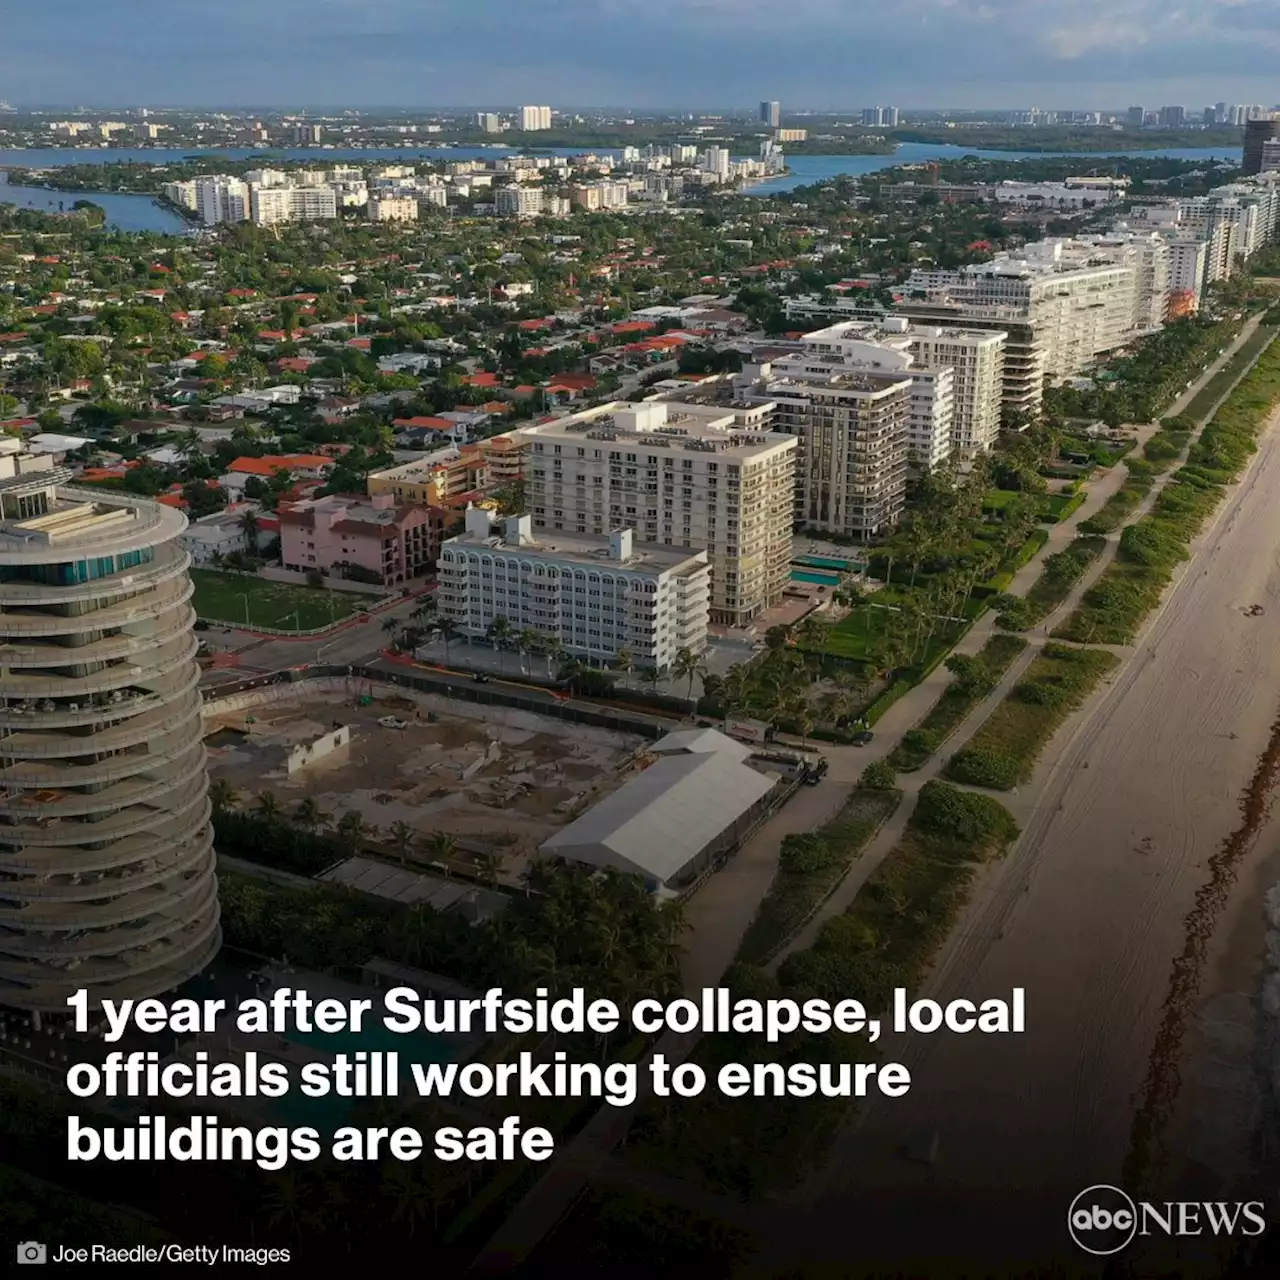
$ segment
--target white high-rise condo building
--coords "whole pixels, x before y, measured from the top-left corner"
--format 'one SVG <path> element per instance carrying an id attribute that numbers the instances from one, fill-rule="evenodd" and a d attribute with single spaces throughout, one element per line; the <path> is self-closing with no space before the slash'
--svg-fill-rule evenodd
<path id="1" fill-rule="evenodd" d="M 720 181 L 727 181 L 730 175 L 731 157 L 728 148 L 713 146 L 703 152 L 699 160 L 699 166 L 703 172 L 714 176 Z"/>
<path id="2" fill-rule="evenodd" d="M 1055 239 L 1031 243 L 1015 253 L 1001 253 L 990 261 L 953 271 L 914 270 L 906 283 L 904 300 L 896 309 L 912 320 L 945 324 L 959 328 L 1000 330 L 1008 334 L 1003 380 L 1005 408 L 1030 415 L 1039 410 L 1046 379 L 1061 380 L 1086 371 L 1099 356 L 1126 344 L 1141 331 L 1134 326 L 1142 295 L 1139 264 L 1122 250 L 1109 251 L 1087 242 Z"/>
<path id="3" fill-rule="evenodd" d="M 516 633 L 527 629 L 561 645 L 570 656 L 605 665 L 622 650 L 629 650 L 639 668 L 667 669 L 682 647 L 699 653 L 706 647 L 709 609 L 709 570 L 707 553 L 684 547 L 638 542 L 631 529 L 618 529 L 604 535 L 534 533 L 530 516 L 509 517 L 500 533 L 493 529 L 489 512 L 469 506 L 464 533 L 444 542 L 438 563 L 440 611 L 469 638 L 483 638 L 496 619 L 504 617 Z"/>
<path id="4" fill-rule="evenodd" d="M 1198 309 L 1206 280 L 1207 244 L 1205 240 L 1190 236 L 1170 236 L 1168 240 L 1169 250 L 1170 318 L 1195 313 Z"/>
<path id="5" fill-rule="evenodd" d="M 161 191 L 164 197 L 174 204 L 191 212 L 198 212 L 198 195 L 197 182 L 193 179 L 162 184 Z"/>
<path id="6" fill-rule="evenodd" d="M 538 216 L 543 212 L 545 203 L 545 193 L 543 188 L 515 184 L 498 188 L 494 192 L 494 205 L 496 213 L 503 216 L 528 217 Z"/>
<path id="7" fill-rule="evenodd" d="M 501 119 L 496 113 L 486 112 L 478 112 L 476 118 L 476 124 L 483 131 L 487 133 L 498 133 L 501 129 Z"/>
<path id="8" fill-rule="evenodd" d="M 652 400 L 639 403 L 614 402 L 522 430 L 516 438 L 532 442 L 525 484 L 534 528 L 600 536 L 627 526 L 645 543 L 706 551 L 711 568 L 711 623 L 740 627 L 781 601 L 790 570 L 796 439 L 766 429 L 771 406 L 717 406 Z"/>
<path id="9" fill-rule="evenodd" d="M 196 181 L 196 209 L 202 222 L 209 225 L 225 222 L 245 222 L 250 216 L 250 195 L 248 185 L 240 179 L 224 176 L 199 177 Z"/>
<path id="10" fill-rule="evenodd" d="M 908 462 L 924 471 L 943 463 L 952 452 L 955 411 L 955 370 L 950 365 L 928 370 L 916 364 L 903 330 L 846 322 L 807 335 L 799 352 L 745 367 L 734 388 L 747 402 L 773 406 L 769 425 L 798 439 L 794 521 L 809 529 L 867 541 L 884 535 L 898 520 L 904 507 Z"/>
<path id="11" fill-rule="evenodd" d="M 549 130 L 552 124 L 552 115 L 550 106 L 521 106 L 518 110 L 518 122 L 521 132 Z"/>
<path id="12" fill-rule="evenodd" d="M 0 441 L 0 971 L 0 1004 L 38 1012 L 65 1012 L 67 997 L 86 987 L 94 1000 L 155 997 L 183 983 L 206 966 L 221 945 L 207 782 L 188 554 L 177 544 L 187 519 L 174 509 L 120 493 L 69 488 L 70 471 L 24 453 L 16 440 Z"/>
<path id="13" fill-rule="evenodd" d="M 375 196 L 368 200 L 368 217 L 371 222 L 404 222 L 418 220 L 419 210 L 417 198 L 390 196 Z"/>
<path id="14" fill-rule="evenodd" d="M 781 104 L 777 101 L 761 101 L 759 108 L 759 120 L 772 129 L 777 129 L 781 122 Z"/>
<path id="15" fill-rule="evenodd" d="M 252 222 L 261 225 L 269 225 L 282 222 L 327 220 L 337 217 L 337 194 L 332 187 L 292 186 L 259 186 L 255 184 L 250 189 Z"/>

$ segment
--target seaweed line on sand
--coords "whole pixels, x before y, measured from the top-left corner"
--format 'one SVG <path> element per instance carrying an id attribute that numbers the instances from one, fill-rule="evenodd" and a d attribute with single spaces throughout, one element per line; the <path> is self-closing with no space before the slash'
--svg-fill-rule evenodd
<path id="1" fill-rule="evenodd" d="M 1209 877 L 1196 894 L 1194 903 L 1184 920 L 1184 944 L 1182 952 L 1175 958 L 1161 1021 L 1149 1058 L 1141 1104 L 1134 1118 L 1124 1172 L 1125 1186 L 1138 1192 L 1152 1171 L 1161 1135 L 1171 1118 L 1181 1085 L 1182 1042 L 1201 985 L 1211 937 L 1238 875 L 1238 867 L 1268 818 L 1274 790 L 1280 781 L 1280 717 L 1273 722 L 1270 739 L 1239 805 L 1243 820 L 1208 861 Z"/>

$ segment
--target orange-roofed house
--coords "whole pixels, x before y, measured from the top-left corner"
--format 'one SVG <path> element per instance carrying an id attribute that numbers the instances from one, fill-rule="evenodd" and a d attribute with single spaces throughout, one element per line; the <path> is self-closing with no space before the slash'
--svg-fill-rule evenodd
<path id="1" fill-rule="evenodd" d="M 323 480 L 333 468 L 334 463 L 332 458 L 317 454 L 271 455 L 261 457 L 241 457 L 232 462 L 220 482 L 230 495 L 240 497 L 249 478 L 269 479 L 280 471 L 288 472 L 293 479 L 313 482 Z"/>
<path id="2" fill-rule="evenodd" d="M 464 376 L 462 380 L 464 385 L 476 388 L 495 388 L 499 386 L 500 382 L 497 374 L 492 372 L 484 371 Z"/>

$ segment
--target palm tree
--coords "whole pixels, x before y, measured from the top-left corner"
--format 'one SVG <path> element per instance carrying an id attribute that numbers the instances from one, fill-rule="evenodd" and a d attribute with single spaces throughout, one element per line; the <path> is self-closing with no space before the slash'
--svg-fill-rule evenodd
<path id="1" fill-rule="evenodd" d="M 532 628 L 523 628 L 515 635 L 515 643 L 520 659 L 521 674 L 528 675 L 528 656 L 535 652 L 541 640 L 540 633 Z"/>
<path id="2" fill-rule="evenodd" d="M 208 794 L 215 816 L 235 809 L 239 801 L 239 796 L 235 787 L 226 778 L 215 778 L 210 784 Z"/>
<path id="3" fill-rule="evenodd" d="M 543 643 L 543 654 L 547 663 L 547 677 L 551 678 L 557 664 L 564 658 L 565 648 L 558 636 L 548 636 Z"/>
<path id="4" fill-rule="evenodd" d="M 584 675 L 589 668 L 582 661 L 575 657 L 571 657 L 562 663 L 557 673 L 558 680 L 576 692 Z"/>
<path id="5" fill-rule="evenodd" d="M 412 617 L 421 622 L 425 622 L 438 616 L 438 602 L 433 594 L 425 594 L 420 598 L 419 602 L 412 611 Z"/>
<path id="6" fill-rule="evenodd" d="M 390 634 L 399 630 L 403 624 L 401 619 L 393 616 L 389 616 L 382 621 L 382 632 Z"/>
<path id="7" fill-rule="evenodd" d="M 846 686 L 838 686 L 823 696 L 819 704 L 824 720 L 834 728 L 839 728 L 843 720 L 849 715 L 855 703 L 854 695 L 852 689 Z"/>
<path id="8" fill-rule="evenodd" d="M 482 880 L 491 886 L 496 885 L 503 861 L 501 857 L 493 853 L 483 853 L 476 857 L 476 865 Z"/>
<path id="9" fill-rule="evenodd" d="M 782 705 L 782 711 L 787 718 L 796 722 L 800 726 L 802 745 L 807 745 L 807 738 L 814 726 L 814 719 L 812 710 L 806 693 L 794 693 Z"/>
<path id="10" fill-rule="evenodd" d="M 325 823 L 326 817 L 314 797 L 306 797 L 298 803 L 293 814 L 293 820 L 306 831 L 314 831 Z"/>
<path id="11" fill-rule="evenodd" d="M 458 845 L 456 840 L 450 833 L 438 831 L 429 835 L 424 843 L 424 849 L 433 860 L 446 865 L 451 861 L 455 859 L 458 853 Z"/>
<path id="12" fill-rule="evenodd" d="M 511 637 L 513 629 L 509 619 L 502 615 L 497 615 L 486 629 L 486 637 L 496 652 L 500 651 L 504 643 Z"/>
<path id="13" fill-rule="evenodd" d="M 449 665 L 449 647 L 451 642 L 459 637 L 463 633 L 453 618 L 445 617 L 440 620 L 437 629 L 438 634 L 444 646 L 445 652 L 445 665 Z"/>
<path id="14" fill-rule="evenodd" d="M 256 801 L 256 807 L 260 816 L 268 821 L 274 821 L 279 817 L 281 810 L 280 800 L 270 789 L 264 789 L 257 794 Z"/>
<path id="15" fill-rule="evenodd" d="M 341 839 L 357 847 L 362 847 L 365 839 L 369 832 L 369 828 L 364 818 L 357 810 L 347 810 L 337 824 L 336 833 Z"/>
<path id="16" fill-rule="evenodd" d="M 811 612 L 804 617 L 796 629 L 795 634 L 798 642 L 808 649 L 819 651 L 824 647 L 830 632 L 830 623 L 815 612 Z"/>
<path id="17" fill-rule="evenodd" d="M 259 522 L 256 512 L 249 510 L 241 515 L 240 526 L 244 536 L 246 545 L 246 551 L 251 555 L 256 552 L 258 544 Z"/>
<path id="18" fill-rule="evenodd" d="M 611 665 L 613 669 L 621 673 L 625 676 L 635 670 L 636 662 L 634 652 L 629 647 L 624 647 L 617 650 Z"/>
<path id="19" fill-rule="evenodd" d="M 393 846 L 398 854 L 402 865 L 407 862 L 408 855 L 412 848 L 416 832 L 412 827 L 402 821 L 397 821 L 389 828 L 389 834 Z"/>
<path id="20" fill-rule="evenodd" d="M 693 680 L 705 677 L 707 673 L 707 667 L 704 655 L 685 646 L 676 651 L 671 667 L 671 677 L 676 680 L 683 679 L 687 681 L 686 699 L 691 703 L 691 715 L 696 708 L 692 698 Z"/>

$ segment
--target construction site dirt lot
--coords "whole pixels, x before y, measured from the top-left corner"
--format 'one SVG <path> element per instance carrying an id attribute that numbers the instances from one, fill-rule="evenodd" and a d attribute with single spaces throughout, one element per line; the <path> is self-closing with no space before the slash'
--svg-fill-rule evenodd
<path id="1" fill-rule="evenodd" d="M 211 777 L 231 783 L 248 809 L 259 792 L 271 791 L 286 814 L 310 796 L 333 821 L 352 809 L 383 832 L 402 821 L 419 837 L 446 832 L 463 848 L 522 859 L 531 855 L 546 838 L 625 781 L 645 740 L 640 736 L 561 721 L 514 708 L 477 705 L 434 695 L 378 691 L 365 684 L 323 692 L 301 687 L 260 703 L 237 699 L 234 706 L 205 715 L 205 731 Z M 350 728 L 350 743 L 321 758 L 322 740 L 342 725 Z M 289 773 L 289 756 L 308 744 L 316 744 L 314 761 Z"/>

